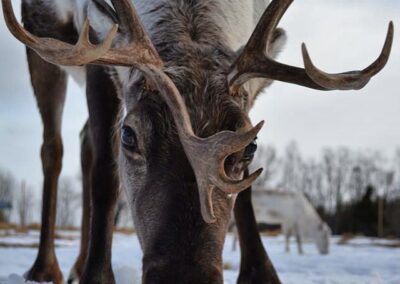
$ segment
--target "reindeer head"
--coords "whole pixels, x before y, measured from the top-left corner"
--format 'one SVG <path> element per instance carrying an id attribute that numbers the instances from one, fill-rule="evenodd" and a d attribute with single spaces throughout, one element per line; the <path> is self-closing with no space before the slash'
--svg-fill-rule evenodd
<path id="1" fill-rule="evenodd" d="M 321 90 L 344 90 L 361 88 L 384 67 L 389 57 L 393 36 L 393 27 L 391 23 L 386 42 L 380 57 L 367 69 L 337 74 L 328 74 L 317 69 L 313 64 L 304 44 L 302 48 L 305 68 L 299 68 L 286 65 L 273 60 L 275 51 L 274 43 L 285 34 L 277 26 L 281 18 L 293 0 L 274 0 L 263 15 L 247 45 L 237 53 L 220 44 L 192 44 L 190 39 L 183 37 L 178 44 L 168 46 L 168 39 L 153 44 L 143 27 L 130 0 L 111 0 L 115 12 L 99 0 L 94 1 L 112 14 L 111 18 L 116 22 L 100 44 L 94 46 L 89 40 L 89 25 L 86 21 L 78 42 L 75 46 L 53 39 L 35 37 L 20 26 L 13 15 L 10 0 L 2 0 L 6 22 L 14 36 L 38 53 L 44 60 L 61 65 L 75 65 L 96 64 L 110 66 L 128 67 L 114 77 L 122 100 L 122 115 L 118 127 L 120 148 L 118 158 L 121 181 L 132 205 L 132 213 L 144 253 L 144 279 L 150 282 L 156 279 L 173 279 L 173 274 L 184 276 L 186 267 L 198 265 L 198 277 L 191 275 L 189 279 L 213 279 L 221 277 L 221 254 L 224 237 L 236 195 L 249 187 L 260 174 L 261 170 L 246 176 L 245 171 L 253 156 L 256 148 L 254 141 L 263 124 L 262 122 L 253 127 L 248 116 L 248 112 L 256 96 L 243 86 L 254 78 L 277 80 Z M 205 274 L 204 267 L 212 267 Z"/>

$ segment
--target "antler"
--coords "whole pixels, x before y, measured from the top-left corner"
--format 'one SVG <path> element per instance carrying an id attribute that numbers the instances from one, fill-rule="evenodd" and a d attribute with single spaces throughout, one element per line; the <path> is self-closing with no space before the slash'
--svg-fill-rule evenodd
<path id="1" fill-rule="evenodd" d="M 244 83 L 250 79 L 259 77 L 272 79 L 282 81 L 320 90 L 357 90 L 362 88 L 368 83 L 371 78 L 383 69 L 387 62 L 390 54 L 393 41 L 394 28 L 392 22 L 390 22 L 385 43 L 382 51 L 378 59 L 368 67 L 360 71 L 353 71 L 336 74 L 329 74 L 320 70 L 313 65 L 305 45 L 302 46 L 302 51 L 305 68 L 300 68 L 283 64 L 272 59 L 266 52 L 271 41 L 273 33 L 284 14 L 294 0 L 274 0 L 268 7 L 261 18 L 247 44 L 237 59 L 231 67 L 228 77 L 228 81 L 231 91 L 234 92 Z"/>
<path id="2" fill-rule="evenodd" d="M 226 157 L 245 148 L 256 136 L 264 123 L 259 124 L 245 133 L 239 133 L 228 131 L 223 131 L 207 138 L 200 138 L 194 134 L 187 109 L 181 95 L 172 81 L 162 70 L 163 63 L 143 27 L 130 0 L 112 0 L 120 25 L 120 29 L 128 34 L 130 41 L 127 46 L 109 49 L 117 30 L 117 25 L 114 25 L 103 43 L 96 46 L 91 44 L 88 39 L 89 27 L 87 20 L 82 33 L 78 42 L 75 46 L 53 39 L 35 37 L 23 28 L 17 21 L 13 13 L 10 0 L 2 0 L 5 19 L 8 27 L 15 37 L 23 43 L 34 50 L 45 60 L 55 64 L 62 65 L 102 64 L 135 67 L 141 70 L 159 91 L 169 108 L 173 116 L 181 142 L 195 174 L 199 190 L 202 216 L 205 221 L 210 223 L 215 221 L 212 199 L 212 193 L 215 187 L 227 193 L 237 193 L 249 187 L 261 173 L 261 169 L 243 180 L 235 180 L 227 176 L 224 169 L 224 164 Z"/>
<path id="3" fill-rule="evenodd" d="M 168 76 L 160 70 L 151 66 L 145 66 L 142 70 L 157 88 L 171 111 L 177 128 L 179 137 L 188 158 L 191 164 L 196 177 L 200 197 L 201 211 L 204 220 L 208 223 L 215 222 L 215 218 L 212 199 L 212 194 L 215 187 L 229 194 L 234 193 L 238 193 L 248 188 L 257 178 L 262 172 L 261 168 L 243 180 L 235 180 L 227 176 L 225 172 L 224 165 L 225 159 L 230 155 L 241 150 L 251 143 L 263 126 L 263 121 L 249 131 L 244 133 L 240 133 L 229 131 L 223 131 L 207 138 L 201 138 L 195 135 L 192 128 L 189 115 L 182 97 L 174 84 Z"/>
<path id="4" fill-rule="evenodd" d="M 96 59 L 107 52 L 110 48 L 117 31 L 117 25 L 114 25 L 108 34 L 104 42 L 98 45 L 91 45 L 89 38 L 89 22 L 86 20 L 83 27 L 82 32 L 76 45 L 72 45 L 52 38 L 40 38 L 35 36 L 23 28 L 18 22 L 13 12 L 11 0 L 2 0 L 4 18 L 8 28 L 13 35 L 24 44 L 34 50 L 45 60 L 54 64 L 65 65 L 83 65 Z"/>
<path id="5" fill-rule="evenodd" d="M 89 34 L 90 28 L 88 19 L 86 18 L 81 34 L 77 43 L 73 45 L 51 38 L 44 38 L 36 37 L 21 26 L 18 22 L 14 14 L 12 7 L 11 0 L 2 0 L 4 18 L 10 31 L 17 39 L 40 55 L 45 60 L 56 65 L 77 66 L 91 63 L 92 64 L 117 65 L 121 66 L 136 67 L 141 64 L 152 64 L 156 66 L 162 67 L 163 63 L 144 30 L 137 15 L 129 1 L 125 0 L 120 1 L 114 0 L 112 2 L 118 14 L 122 29 L 126 29 L 130 40 L 127 46 L 120 48 L 111 48 L 119 26 L 115 23 L 103 42 L 97 45 L 93 45 L 89 39 Z"/>

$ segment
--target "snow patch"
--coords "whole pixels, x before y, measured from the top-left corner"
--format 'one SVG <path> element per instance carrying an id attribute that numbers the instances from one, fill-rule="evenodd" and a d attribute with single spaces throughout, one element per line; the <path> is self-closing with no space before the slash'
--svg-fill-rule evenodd
<path id="1" fill-rule="evenodd" d="M 115 276 L 116 284 L 139 284 L 141 283 L 141 279 L 137 271 L 131 267 L 125 266 L 118 268 L 115 269 Z"/>
<path id="2" fill-rule="evenodd" d="M 18 275 L 14 274 L 11 274 L 7 279 L 3 280 L 0 279 L 0 284 L 33 284 L 38 282 L 27 281 L 22 277 Z"/>
<path id="3" fill-rule="evenodd" d="M 321 256 L 313 243 L 304 243 L 305 255 L 298 255 L 296 251 L 285 253 L 283 236 L 277 237 L 262 237 L 263 242 L 272 260 L 283 283 L 288 284 L 307 284 L 312 283 L 335 284 L 352 284 L 356 283 L 371 284 L 378 284 L 383 283 L 396 284 L 400 283 L 400 249 L 380 246 L 376 246 L 376 239 L 362 237 L 354 239 L 347 245 L 338 245 L 339 237 L 331 238 L 331 253 L 326 256 Z M 142 257 L 143 257 L 137 235 L 127 235 L 116 233 L 113 239 L 113 268 L 117 284 L 136 284 L 141 283 Z M 32 264 L 37 254 L 37 248 L 0 248 L 0 284 L 33 284 L 33 282 L 27 282 L 21 277 Z M 67 240 L 63 239 L 56 239 L 56 252 L 64 277 L 67 277 L 79 250 L 79 233 L 66 232 L 62 231 L 57 234 L 67 237 L 74 237 Z M 225 284 L 235 284 L 237 279 L 240 266 L 240 251 L 232 251 L 233 235 L 228 234 L 223 254 L 225 269 L 224 274 Z M 0 241 L 4 243 L 38 243 L 39 236 L 37 232 L 31 232 L 27 234 L 17 234 L 0 237 Z M 379 240 L 386 243 L 390 241 Z"/>

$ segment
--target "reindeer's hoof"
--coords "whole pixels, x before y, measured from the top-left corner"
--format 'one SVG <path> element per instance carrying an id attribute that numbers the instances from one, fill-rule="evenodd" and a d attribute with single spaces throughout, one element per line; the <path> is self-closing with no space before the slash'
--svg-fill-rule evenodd
<path id="1" fill-rule="evenodd" d="M 114 276 L 111 269 L 109 270 L 106 269 L 98 271 L 90 271 L 90 269 L 88 270 L 83 273 L 79 282 L 81 284 L 115 284 L 115 281 Z"/>
<path id="2" fill-rule="evenodd" d="M 78 273 L 75 267 L 72 268 L 67 281 L 67 284 L 79 284 L 80 275 Z"/>
<path id="3" fill-rule="evenodd" d="M 74 265 L 71 269 L 67 282 L 69 284 L 78 284 L 82 275 L 84 267 L 86 257 L 84 254 L 83 256 L 79 256 Z"/>
<path id="4" fill-rule="evenodd" d="M 57 262 L 54 263 L 50 265 L 38 265 L 36 261 L 33 266 L 29 271 L 24 274 L 24 278 L 28 281 L 43 282 L 51 282 L 55 284 L 65 284 L 62 273 Z"/>

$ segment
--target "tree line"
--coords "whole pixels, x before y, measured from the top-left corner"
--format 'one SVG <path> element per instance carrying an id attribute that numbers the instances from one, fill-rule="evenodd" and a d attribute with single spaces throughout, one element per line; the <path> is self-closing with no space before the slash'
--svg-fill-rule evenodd
<path id="1" fill-rule="evenodd" d="M 33 187 L 23 180 L 19 180 L 9 172 L 4 169 L 0 168 L 0 223 L 6 223 L 15 222 L 24 227 L 32 223 L 39 223 L 41 214 L 41 195 L 37 194 Z M 59 180 L 57 199 L 57 206 L 56 225 L 65 228 L 80 226 L 81 221 L 82 203 L 82 188 L 81 177 L 70 177 L 62 176 Z M 115 224 L 123 227 L 127 227 L 131 225 L 131 220 L 126 202 L 122 194 L 116 207 Z"/>
<path id="2" fill-rule="evenodd" d="M 34 217 L 40 217 L 41 207 L 41 198 L 35 194 L 34 188 L 25 181 L 23 180 L 19 181 L 10 173 L 3 169 L 0 169 L 0 204 L 3 204 L 2 209 L 0 207 L 0 222 L 9 223 L 12 221 L 17 222 L 20 226 L 24 227 L 34 222 L 36 223 L 40 221 Z M 57 217 L 56 222 L 58 226 L 65 227 L 71 227 L 76 225 L 77 213 L 81 207 L 81 196 L 78 188 L 76 190 L 76 181 L 70 177 L 62 177 L 59 182 L 59 188 L 57 202 Z"/>

